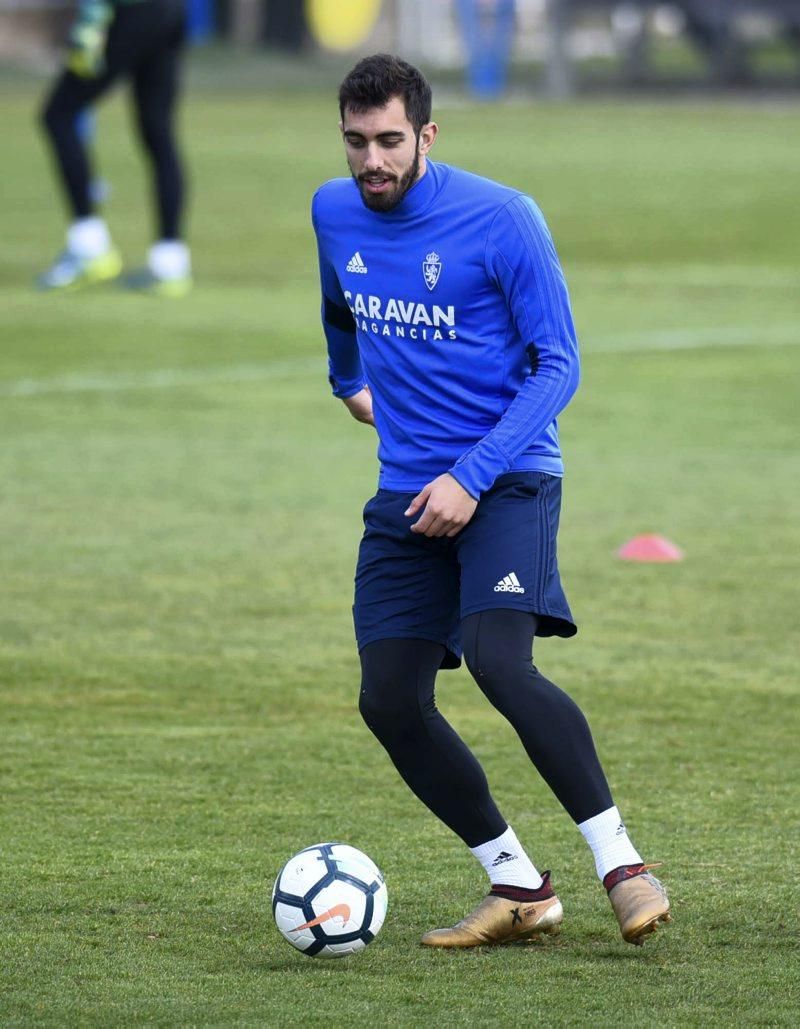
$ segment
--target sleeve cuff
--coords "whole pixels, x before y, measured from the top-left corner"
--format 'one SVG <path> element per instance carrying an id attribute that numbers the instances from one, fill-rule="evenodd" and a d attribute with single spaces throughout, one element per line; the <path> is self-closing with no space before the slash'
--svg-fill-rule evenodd
<path id="1" fill-rule="evenodd" d="M 505 454 L 491 441 L 483 440 L 460 458 L 448 472 L 477 501 L 484 492 L 490 489 L 497 477 L 508 470 L 510 463 Z"/>
<path id="2" fill-rule="evenodd" d="M 334 397 L 343 400 L 350 398 L 365 388 L 367 384 L 364 380 L 354 380 L 344 381 L 338 380 L 330 375 L 329 380 Z"/>

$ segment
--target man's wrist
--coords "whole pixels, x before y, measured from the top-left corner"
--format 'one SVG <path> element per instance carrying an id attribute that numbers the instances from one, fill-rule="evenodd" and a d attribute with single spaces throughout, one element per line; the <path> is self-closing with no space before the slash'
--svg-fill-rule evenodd
<path id="1" fill-rule="evenodd" d="M 332 388 L 333 396 L 343 401 L 349 399 L 364 390 L 367 384 L 362 380 L 343 382 L 330 375 L 329 382 Z"/>
<path id="2" fill-rule="evenodd" d="M 474 500 L 477 502 L 480 500 L 480 493 L 476 496 L 473 492 L 459 477 L 453 469 L 450 469 L 446 474 L 456 481 L 461 488 Z"/>

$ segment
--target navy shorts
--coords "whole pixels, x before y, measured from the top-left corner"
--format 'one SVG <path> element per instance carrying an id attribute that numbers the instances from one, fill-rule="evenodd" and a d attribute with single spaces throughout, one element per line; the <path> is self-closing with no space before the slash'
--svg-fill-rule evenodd
<path id="1" fill-rule="evenodd" d="M 511 608 L 537 614 L 537 635 L 570 637 L 577 632 L 560 580 L 557 563 L 556 539 L 560 512 L 561 478 L 540 472 L 512 472 L 499 477 L 479 503 L 473 518 L 455 538 L 431 538 L 411 532 L 410 526 L 421 516 L 406 517 L 404 513 L 415 493 L 380 490 L 364 507 L 365 531 L 360 545 L 355 582 L 354 623 L 359 650 L 377 640 L 391 638 L 417 638 L 442 643 L 448 652 L 442 667 L 458 667 L 461 655 L 460 624 L 465 616 L 488 609 Z"/>

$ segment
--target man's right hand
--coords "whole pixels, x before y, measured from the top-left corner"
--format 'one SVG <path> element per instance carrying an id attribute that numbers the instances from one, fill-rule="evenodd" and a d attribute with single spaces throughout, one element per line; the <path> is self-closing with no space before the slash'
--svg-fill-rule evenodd
<path id="1" fill-rule="evenodd" d="M 351 397 L 343 399 L 343 403 L 348 409 L 351 415 L 357 420 L 374 427 L 375 424 L 373 414 L 371 393 L 369 387 L 365 387 Z"/>

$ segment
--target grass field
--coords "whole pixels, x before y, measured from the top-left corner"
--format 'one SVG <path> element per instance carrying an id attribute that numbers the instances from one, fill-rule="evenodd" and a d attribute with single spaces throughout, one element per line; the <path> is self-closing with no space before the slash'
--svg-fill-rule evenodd
<path id="1" fill-rule="evenodd" d="M 41 83 L 10 83 L 0 98 L 6 154 L 0 275 L 0 519 L 1 845 L 0 1022 L 4 1025 L 789 1025 L 798 1023 L 797 587 L 800 580 L 800 277 L 797 175 L 798 103 L 582 103 L 562 106 L 442 107 L 437 156 L 530 190 L 549 217 L 569 279 L 584 350 L 584 386 L 561 423 L 568 468 L 561 538 L 561 570 L 582 631 L 574 641 L 541 642 L 536 662 L 584 706 L 632 836 L 650 860 L 661 859 L 675 908 L 675 925 L 639 950 L 622 943 L 581 838 L 532 770 L 509 727 L 488 708 L 464 671 L 442 675 L 439 703 L 484 763 L 498 801 L 540 868 L 551 868 L 567 914 L 563 935 L 545 946 L 435 954 L 417 946 L 422 930 L 460 917 L 483 893 L 482 875 L 469 854 L 408 795 L 356 713 L 357 667 L 348 607 L 361 507 L 375 484 L 374 440 L 327 393 L 308 202 L 316 184 L 343 171 L 332 93 L 211 89 L 201 73 L 184 109 L 184 136 L 192 172 L 196 291 L 187 302 L 158 302 L 107 288 L 64 298 L 34 294 L 29 283 L 61 244 L 62 215 L 32 118 Z M 277 936 L 268 907 L 272 881 L 283 861 L 299 847 L 333 837 L 365 849 L 385 871 L 390 911 L 380 938 L 363 955 L 334 964 L 304 959 Z M 142 169 L 121 100 L 112 101 L 99 120 L 103 171 L 114 187 L 107 214 L 129 264 L 141 259 L 149 239 Z M 667 534 L 687 552 L 681 565 L 639 567 L 615 560 L 616 546 L 645 530 Z"/>

